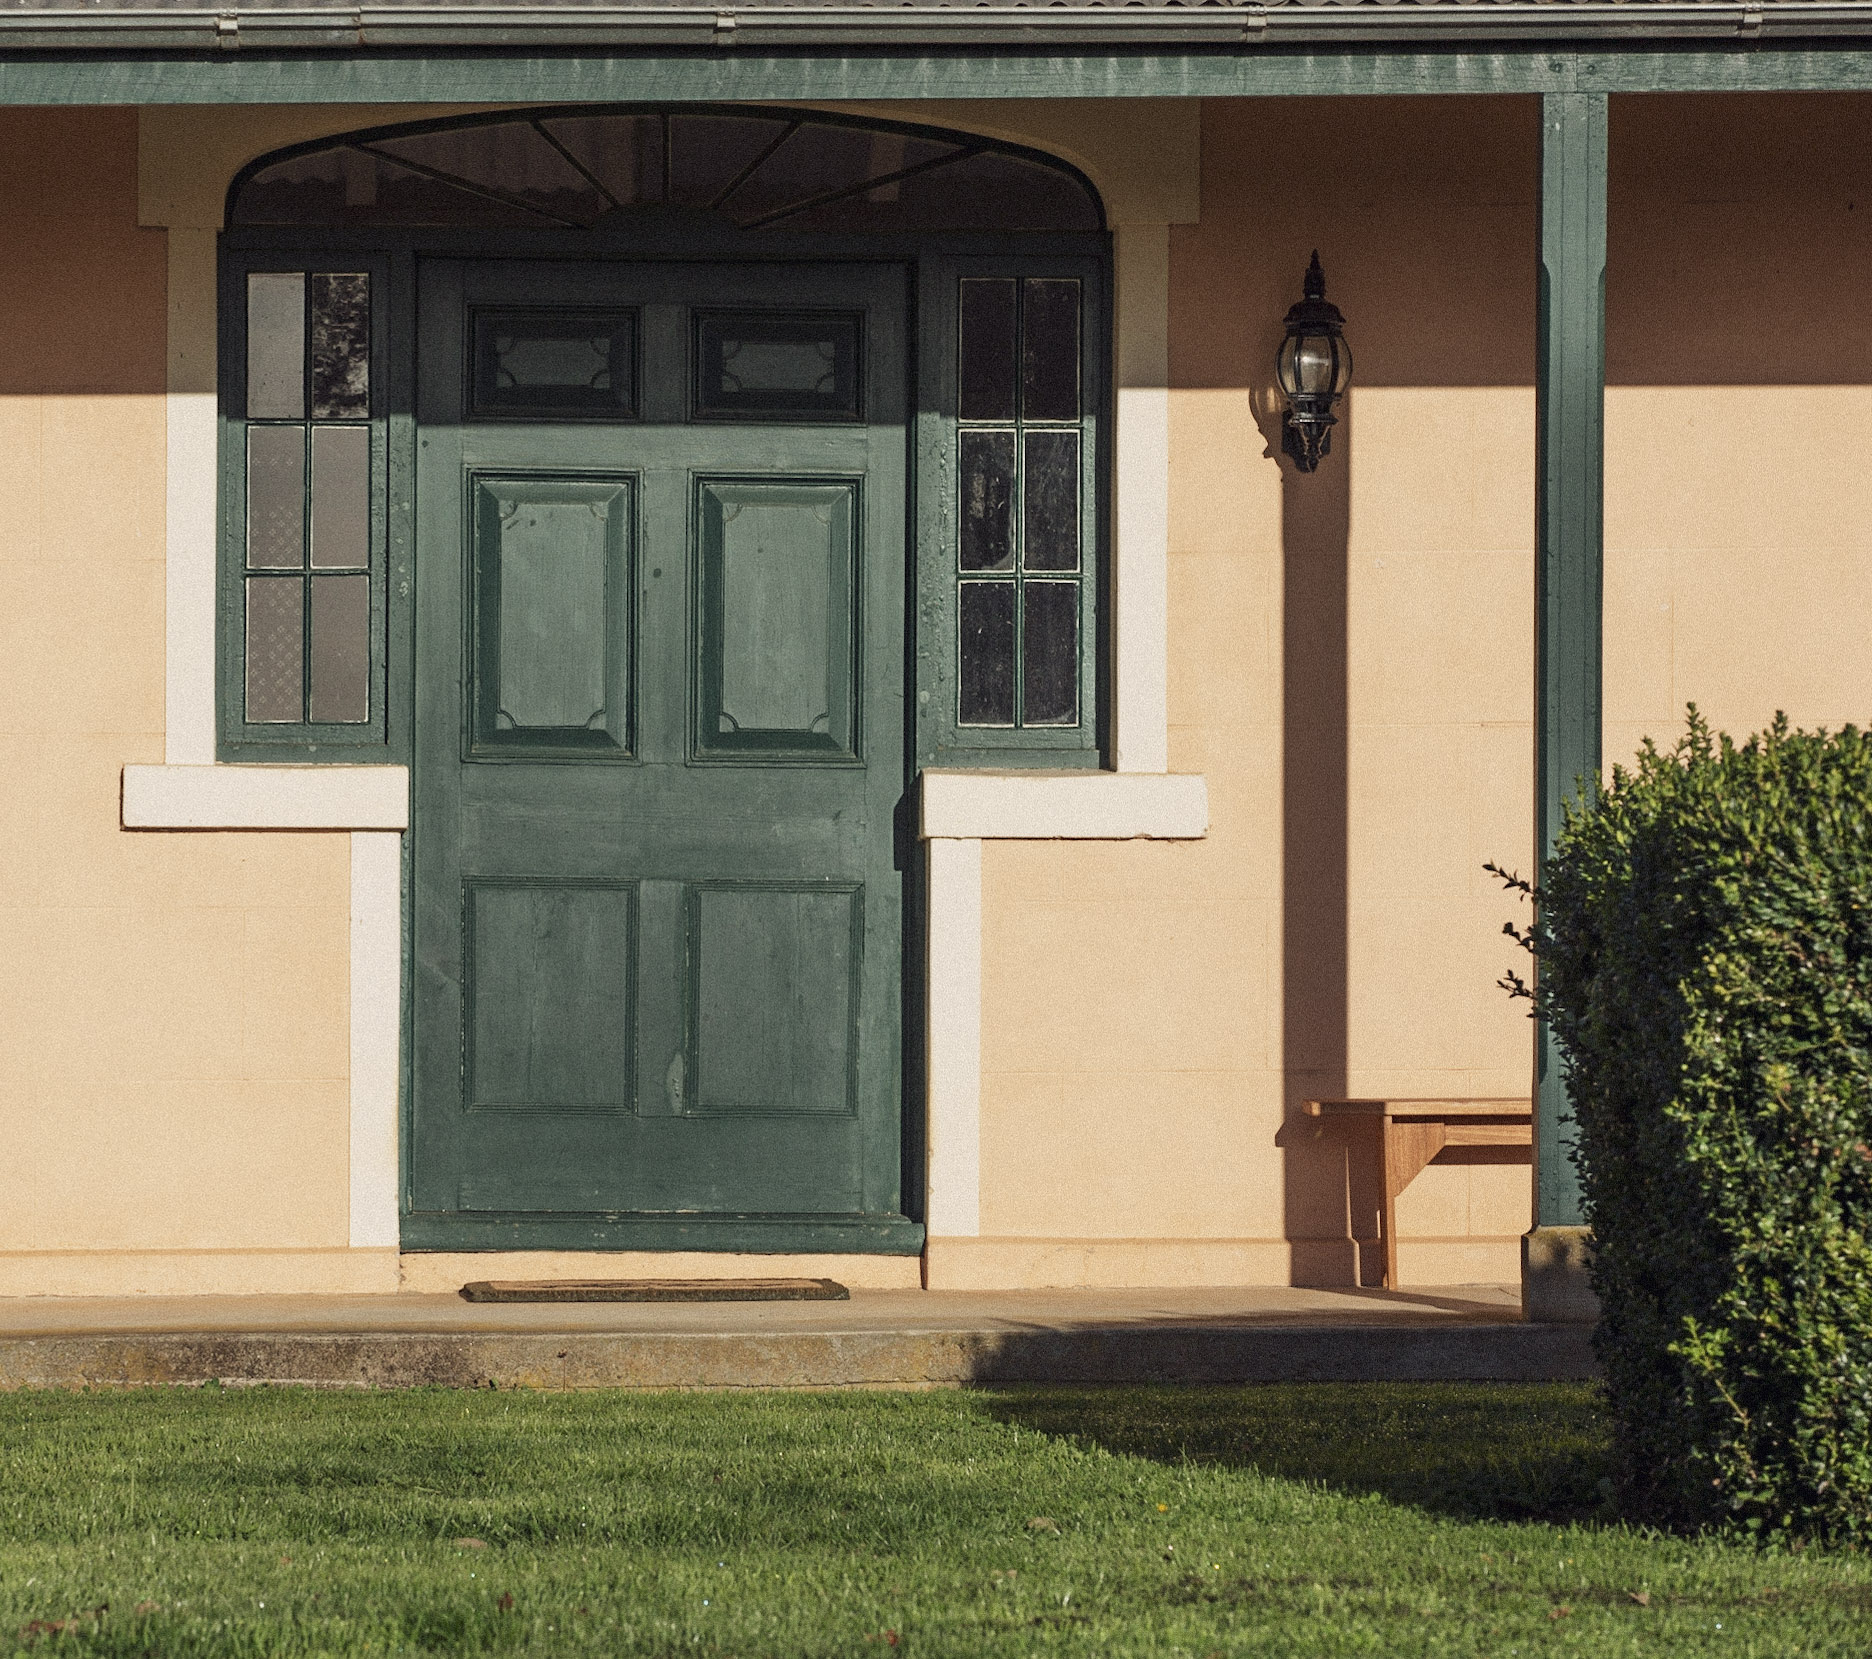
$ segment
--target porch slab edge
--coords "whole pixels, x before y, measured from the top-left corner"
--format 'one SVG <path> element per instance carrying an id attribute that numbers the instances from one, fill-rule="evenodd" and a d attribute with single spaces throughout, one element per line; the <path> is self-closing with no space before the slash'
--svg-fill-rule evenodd
<path id="1" fill-rule="evenodd" d="M 1597 1374 L 1586 1327 L 1568 1325 L 1482 1324 L 1397 1330 L 1350 1326 L 1211 1331 L 1149 1326 L 1103 1331 L 982 1330 L 725 1333 L 167 1333 L 0 1338 L 0 1389 L 222 1384 L 365 1388 L 430 1386 L 533 1389 L 918 1388 L 1027 1383 L 1257 1383 L 1315 1381 L 1553 1381 L 1589 1379 Z"/>

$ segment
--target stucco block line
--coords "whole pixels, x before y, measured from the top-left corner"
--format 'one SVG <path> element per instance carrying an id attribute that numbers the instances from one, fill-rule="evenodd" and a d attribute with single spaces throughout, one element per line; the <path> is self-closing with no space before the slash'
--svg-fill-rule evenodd
<path id="1" fill-rule="evenodd" d="M 921 833 L 927 838 L 996 839 L 1191 839 L 1204 837 L 1209 823 L 1206 780 L 1200 775 L 1081 773 L 1062 776 L 1015 772 L 926 771 L 922 776 Z"/>
<path id="2" fill-rule="evenodd" d="M 354 1247 L 395 1246 L 398 1242 L 398 1098 L 400 1071 L 401 922 L 401 836 L 392 831 L 352 833 L 350 919 L 350 1089 L 349 1244 Z"/>
<path id="3" fill-rule="evenodd" d="M 982 846 L 978 839 L 936 839 L 928 842 L 927 1019 L 928 1138 L 926 1227 L 932 1238 L 980 1235 L 980 1190 Z"/>
<path id="4" fill-rule="evenodd" d="M 204 230 L 169 230 L 167 282 L 165 759 L 171 764 L 210 764 L 215 758 L 216 466 L 217 436 L 215 376 L 215 234 Z"/>
<path id="5" fill-rule="evenodd" d="M 1115 233 L 1117 368 L 1115 456 L 1114 643 L 1115 760 L 1118 772 L 1163 773 L 1168 765 L 1168 600 L 1169 420 L 1168 388 L 1169 228 L 1168 224 L 1124 224 Z"/>
<path id="6" fill-rule="evenodd" d="M 409 769 L 399 766 L 166 766 L 128 765 L 123 769 L 122 820 L 126 829 L 193 829 L 406 830 L 409 822 Z"/>

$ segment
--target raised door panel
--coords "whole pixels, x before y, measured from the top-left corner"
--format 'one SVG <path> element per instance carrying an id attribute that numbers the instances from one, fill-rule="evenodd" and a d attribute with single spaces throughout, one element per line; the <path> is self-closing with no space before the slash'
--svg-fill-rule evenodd
<path id="1" fill-rule="evenodd" d="M 622 881 L 475 881 L 464 885 L 464 1107 L 470 1111 L 579 1112 L 632 1110 L 635 1071 L 635 961 L 638 901 L 636 884 Z"/>
<path id="2" fill-rule="evenodd" d="M 483 476 L 475 479 L 472 577 L 475 624 L 473 753 L 533 758 L 564 752 L 589 760 L 630 753 L 632 487 L 629 480 Z"/>
<path id="3" fill-rule="evenodd" d="M 854 570 L 857 484 L 852 480 L 816 482 L 771 478 L 704 481 L 698 488 L 700 697 L 696 746 L 699 758 L 795 758 L 820 761 L 856 759 Z"/>
<path id="4" fill-rule="evenodd" d="M 689 1023 L 695 1068 L 688 1109 L 695 1113 L 849 1113 L 855 1110 L 863 923 L 863 891 L 856 887 L 734 885 L 692 887 L 688 901 Z"/>

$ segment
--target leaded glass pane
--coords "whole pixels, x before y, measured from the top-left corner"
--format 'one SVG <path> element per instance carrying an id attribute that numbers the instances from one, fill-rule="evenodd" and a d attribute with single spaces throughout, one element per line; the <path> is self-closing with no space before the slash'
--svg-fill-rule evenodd
<path id="1" fill-rule="evenodd" d="M 480 311 L 475 314 L 474 414 L 482 417 L 624 419 L 635 414 L 635 312 Z"/>
<path id="2" fill-rule="evenodd" d="M 860 412 L 859 317 L 752 313 L 706 313 L 698 317 L 696 413 L 705 417 L 801 418 L 835 420 L 857 418 Z"/>
<path id="3" fill-rule="evenodd" d="M 371 525 L 370 462 L 370 429 L 362 426 L 320 426 L 312 431 L 311 562 L 315 568 L 361 568 L 369 565 Z"/>
<path id="4" fill-rule="evenodd" d="M 1024 584 L 1022 718 L 1025 725 L 1071 725 L 1077 723 L 1077 626 L 1079 587 L 1075 582 L 1039 581 Z"/>
<path id="5" fill-rule="evenodd" d="M 1024 283 L 1022 331 L 1022 418 L 1033 421 L 1071 421 L 1079 418 L 1080 306 L 1080 282 L 1072 279 L 1027 279 Z"/>
<path id="6" fill-rule="evenodd" d="M 671 200 L 687 205 L 711 207 L 786 134 L 791 123 L 767 118 L 740 118 L 673 116 L 669 121 Z"/>
<path id="7" fill-rule="evenodd" d="M 964 420 L 1012 420 L 1015 414 L 1016 360 L 1016 283 L 1011 279 L 970 279 L 960 282 L 958 416 Z"/>
<path id="8" fill-rule="evenodd" d="M 546 112 L 541 124 L 597 181 L 611 201 L 621 206 L 663 201 L 664 153 L 662 120 L 655 116 L 595 116 L 560 118 Z"/>
<path id="9" fill-rule="evenodd" d="M 250 419 L 302 419 L 305 412 L 305 274 L 298 272 L 251 272 L 247 280 L 247 414 Z"/>
<path id="10" fill-rule="evenodd" d="M 961 584 L 959 599 L 959 720 L 962 725 L 1012 726 L 1014 719 L 1015 584 L 1011 581 L 972 581 Z"/>
<path id="11" fill-rule="evenodd" d="M 1015 435 L 1012 431 L 964 429 L 959 436 L 959 556 L 961 568 L 969 571 L 1010 569 L 1014 562 L 1014 513 Z"/>
<path id="12" fill-rule="evenodd" d="M 296 425 L 250 427 L 247 432 L 247 566 L 258 569 L 300 569 L 305 563 L 305 427 Z"/>
<path id="13" fill-rule="evenodd" d="M 249 577 L 246 582 L 245 669 L 245 717 L 249 723 L 296 723 L 303 719 L 304 630 L 304 579 L 295 577 Z"/>
<path id="14" fill-rule="evenodd" d="M 322 723 L 363 723 L 369 718 L 370 586 L 368 575 L 319 576 L 311 579 L 311 665 L 310 720 Z"/>
<path id="15" fill-rule="evenodd" d="M 905 189 L 914 185 L 915 171 L 965 153 L 954 143 L 895 132 L 809 125 L 788 140 L 726 201 L 726 211 L 742 226 L 772 225 L 792 230 L 837 231 L 888 230 L 901 220 Z M 912 171 L 911 180 L 897 176 Z"/>
<path id="16" fill-rule="evenodd" d="M 315 272 L 309 278 L 311 309 L 312 416 L 316 419 L 365 419 L 370 414 L 370 279 L 368 273 Z"/>
<path id="17" fill-rule="evenodd" d="M 587 225 L 612 205 L 585 174 L 527 120 L 482 124 L 372 141 L 370 149 L 447 184 L 481 194 L 488 202 L 522 210 L 534 224 Z"/>

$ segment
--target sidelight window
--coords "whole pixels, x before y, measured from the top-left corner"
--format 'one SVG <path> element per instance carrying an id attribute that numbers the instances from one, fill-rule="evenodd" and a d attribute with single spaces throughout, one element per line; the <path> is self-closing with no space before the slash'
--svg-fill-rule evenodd
<path id="1" fill-rule="evenodd" d="M 236 385 L 226 402 L 232 441 L 225 447 L 224 504 L 233 552 L 224 572 L 231 602 L 222 608 L 223 652 L 234 671 L 223 675 L 224 728 L 255 742 L 294 745 L 372 741 L 381 734 L 379 533 L 383 449 L 376 419 L 373 271 L 298 267 L 245 270 L 238 288 L 237 348 L 229 365 Z"/>

